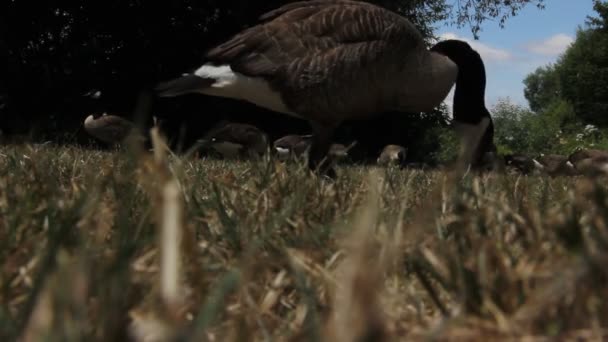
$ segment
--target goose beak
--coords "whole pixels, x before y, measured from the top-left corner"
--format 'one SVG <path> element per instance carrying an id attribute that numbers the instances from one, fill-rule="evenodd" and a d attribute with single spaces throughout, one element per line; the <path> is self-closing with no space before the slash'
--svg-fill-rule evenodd
<path id="1" fill-rule="evenodd" d="M 186 74 L 178 78 L 165 82 L 159 83 L 155 89 L 156 94 L 160 97 L 173 97 L 185 94 L 197 92 L 203 89 L 208 87 L 215 82 L 213 81 L 215 80 L 202 78 L 196 75 L 192 74 Z"/>

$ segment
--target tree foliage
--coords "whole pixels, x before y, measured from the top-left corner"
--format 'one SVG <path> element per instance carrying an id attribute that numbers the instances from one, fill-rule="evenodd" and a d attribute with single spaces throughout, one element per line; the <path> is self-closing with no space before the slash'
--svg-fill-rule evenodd
<path id="1" fill-rule="evenodd" d="M 458 25 L 469 25 L 475 37 L 477 37 L 481 29 L 481 23 L 488 19 L 498 19 L 500 26 L 503 28 L 508 18 L 514 16 L 527 5 L 531 3 L 535 5 L 540 9 L 544 8 L 544 0 L 454 0 L 452 5 L 455 13 L 454 20 Z"/>
<path id="2" fill-rule="evenodd" d="M 499 100 L 492 110 L 495 128 L 495 142 L 500 153 L 522 153 L 535 156 L 541 153 L 555 153 L 568 155 L 578 148 L 608 148 L 608 130 L 599 128 L 589 124 L 583 124 L 579 121 L 574 120 L 574 110 L 571 104 L 564 100 L 554 100 L 540 113 L 532 111 L 520 105 L 514 104 L 509 98 Z"/>
<path id="3" fill-rule="evenodd" d="M 572 46 L 566 51 L 561 60 L 560 73 L 563 97 L 571 102 L 577 115 L 584 121 L 608 127 L 608 21 L 608 4 L 597 1 L 594 8 L 600 16 L 596 18 L 590 18 L 588 29 L 578 31 L 576 39 Z"/>
<path id="4" fill-rule="evenodd" d="M 556 65 L 549 65 L 540 67 L 526 77 L 523 82 L 525 86 L 524 95 L 528 102 L 531 109 L 536 112 L 541 112 L 547 108 L 557 98 L 561 98 L 561 90 L 560 81 Z"/>
<path id="5" fill-rule="evenodd" d="M 550 112 L 549 108 L 555 103 L 566 101 L 571 105 L 577 118 L 583 122 L 608 127 L 608 2 L 595 1 L 594 8 L 599 15 L 588 19 L 587 26 L 578 30 L 575 41 L 558 60 L 555 64 L 539 68 L 534 72 L 527 76 L 524 82 L 525 86 L 524 94 L 529 103 L 531 109 L 539 113 Z"/>

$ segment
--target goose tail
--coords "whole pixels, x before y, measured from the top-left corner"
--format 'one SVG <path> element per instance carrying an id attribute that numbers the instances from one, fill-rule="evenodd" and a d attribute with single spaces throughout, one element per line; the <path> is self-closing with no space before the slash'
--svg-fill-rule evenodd
<path id="1" fill-rule="evenodd" d="M 180 77 L 164 82 L 158 84 L 155 89 L 156 94 L 160 97 L 173 97 L 185 94 L 198 92 L 201 90 L 209 87 L 217 81 L 212 78 L 207 78 L 201 77 L 195 74 L 185 74 Z"/>

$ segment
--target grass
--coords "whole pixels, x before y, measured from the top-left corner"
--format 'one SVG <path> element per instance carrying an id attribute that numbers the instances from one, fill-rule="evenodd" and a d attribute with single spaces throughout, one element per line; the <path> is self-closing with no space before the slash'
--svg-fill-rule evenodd
<path id="1" fill-rule="evenodd" d="M 341 166 L 336 183 L 311 176 L 303 165 L 268 161 L 235 162 L 174 156 L 157 149 L 156 154 L 128 151 L 105 152 L 53 146 L 23 145 L 0 148 L 0 339 L 32 341 L 113 340 L 160 341 L 327 341 L 545 339 L 606 340 L 608 324 L 608 190 L 605 179 L 525 177 L 496 174 L 455 176 L 441 171 L 423 171 Z"/>

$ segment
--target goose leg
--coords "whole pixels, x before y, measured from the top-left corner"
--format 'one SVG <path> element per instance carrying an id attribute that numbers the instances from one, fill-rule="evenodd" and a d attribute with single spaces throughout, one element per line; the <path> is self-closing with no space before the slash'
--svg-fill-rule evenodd
<path id="1" fill-rule="evenodd" d="M 331 139 L 333 135 L 334 128 L 330 126 L 317 124 L 312 124 L 313 132 L 312 144 L 310 148 L 308 164 L 310 169 L 321 174 L 329 177 L 335 180 L 336 174 L 332 166 L 328 156 L 328 152 L 331 144 Z"/>

